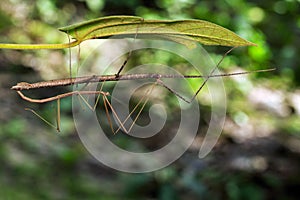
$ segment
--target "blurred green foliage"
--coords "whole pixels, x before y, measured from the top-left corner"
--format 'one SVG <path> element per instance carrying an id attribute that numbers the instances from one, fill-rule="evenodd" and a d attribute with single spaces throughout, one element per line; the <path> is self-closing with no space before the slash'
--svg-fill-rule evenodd
<path id="1" fill-rule="evenodd" d="M 228 97 L 227 121 L 222 138 L 211 154 L 206 158 L 201 160 L 197 158 L 198 149 L 191 149 L 181 158 L 170 166 L 152 173 L 131 175 L 114 171 L 96 162 L 85 150 L 75 132 L 72 121 L 70 100 L 62 100 L 62 115 L 63 132 L 59 136 L 30 113 L 24 111 L 23 107 L 33 107 L 49 119 L 53 119 L 55 105 L 44 105 L 36 106 L 23 102 L 12 92 L 8 92 L 10 86 L 21 81 L 30 82 L 68 76 L 67 50 L 58 52 L 44 51 L 0 51 L 1 92 L 0 138 L 0 199 L 178 199 L 297 199 L 299 195 L 300 175 L 299 142 L 300 128 L 299 88 L 300 80 L 300 36 L 300 2 L 296 0 L 263 1 L 227 0 L 208 1 L 192 0 L 158 0 L 154 1 L 102 0 L 61 1 L 57 0 L 9 0 L 0 2 L 0 26 L 1 42 L 30 43 L 60 43 L 68 41 L 64 34 L 57 31 L 58 27 L 102 16 L 119 14 L 136 15 L 153 19 L 185 19 L 192 18 L 208 20 L 230 29 L 248 40 L 257 43 L 259 47 L 239 48 L 226 57 L 220 68 L 225 71 L 262 69 L 276 67 L 276 73 L 253 74 L 249 77 L 224 79 Z M 224 48 L 210 47 L 211 57 L 217 62 L 224 53 Z M 172 55 L 156 55 L 152 57 L 159 63 L 173 64 Z M 123 146 L 130 146 L 130 140 L 122 138 L 118 141 Z M 263 93 L 265 101 L 256 101 Z M 208 112 L 210 108 L 203 106 L 203 112 Z M 240 164 L 239 157 L 247 161 Z M 174 99 L 167 102 L 171 106 Z M 242 136 L 248 132 L 247 138 Z"/>

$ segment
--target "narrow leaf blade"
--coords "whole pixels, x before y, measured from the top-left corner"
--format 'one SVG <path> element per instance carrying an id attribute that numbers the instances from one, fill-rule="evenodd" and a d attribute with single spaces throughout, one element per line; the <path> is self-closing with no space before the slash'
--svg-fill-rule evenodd
<path id="1" fill-rule="evenodd" d="M 138 38 L 145 38 L 169 40 L 180 43 L 193 48 L 193 42 L 198 42 L 205 45 L 238 46 L 252 46 L 256 45 L 242 38 L 233 32 L 219 25 L 203 20 L 148 20 L 135 16 L 111 16 L 109 17 L 104 17 L 65 27 L 58 29 L 70 35 L 78 41 L 82 41 L 90 39 L 103 38 L 108 38 L 114 36 L 121 38 L 134 38 L 137 33 Z"/>

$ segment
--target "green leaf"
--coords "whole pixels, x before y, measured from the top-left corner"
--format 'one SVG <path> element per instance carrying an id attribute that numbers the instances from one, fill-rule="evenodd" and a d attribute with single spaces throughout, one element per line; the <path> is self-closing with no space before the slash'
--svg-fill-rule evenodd
<path id="1" fill-rule="evenodd" d="M 197 42 L 206 45 L 212 45 L 231 46 L 235 47 L 242 46 L 256 46 L 256 45 L 240 37 L 231 31 L 213 23 L 201 20 L 148 20 L 135 16 L 110 16 L 91 20 L 65 27 L 58 29 L 73 37 L 75 41 L 64 44 L 8 44 L 0 43 L 0 49 L 61 49 L 73 47 L 78 45 L 85 40 L 102 38 L 103 39 L 112 37 L 115 38 L 144 38 L 168 40 L 183 44 L 190 48 L 195 47 Z"/>
<path id="2" fill-rule="evenodd" d="M 135 16 L 110 16 L 87 21 L 58 29 L 70 35 L 76 40 L 81 42 L 85 40 L 92 39 L 115 37 L 122 38 L 133 37 L 142 38 L 161 39 L 174 41 L 192 47 L 198 42 L 205 45 L 238 46 L 254 46 L 255 44 L 244 39 L 227 29 L 210 22 L 201 20 L 148 20 Z"/>

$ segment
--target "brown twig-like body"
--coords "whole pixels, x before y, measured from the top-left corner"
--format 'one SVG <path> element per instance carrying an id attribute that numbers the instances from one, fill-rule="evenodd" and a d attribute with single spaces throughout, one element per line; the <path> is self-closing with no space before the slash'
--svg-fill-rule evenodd
<path id="1" fill-rule="evenodd" d="M 11 88 L 11 89 L 20 91 L 23 90 L 27 90 L 40 88 L 44 88 L 61 86 L 65 86 L 77 84 L 96 82 L 118 81 L 125 80 L 149 79 L 154 79 L 156 80 L 164 78 L 182 78 L 186 79 L 193 78 L 204 78 L 206 79 L 214 77 L 225 77 L 237 75 L 242 75 L 251 73 L 262 72 L 272 71 L 275 70 L 274 68 L 272 69 L 258 70 L 247 72 L 242 72 L 222 74 L 204 76 L 202 75 L 190 75 L 168 74 L 158 74 L 154 73 L 136 74 L 114 75 L 103 75 L 95 76 L 97 75 L 71 78 L 61 79 L 57 79 L 53 80 L 34 83 L 21 82 Z"/>
<path id="2" fill-rule="evenodd" d="M 113 133 L 117 133 L 121 128 L 125 133 L 129 133 L 141 112 L 148 100 L 147 98 L 142 106 L 142 107 L 134 121 L 128 129 L 125 128 L 124 124 L 134 111 L 141 102 L 138 103 L 134 109 L 124 121 L 120 120 L 116 112 L 106 97 L 110 95 L 109 92 L 103 92 L 102 90 L 103 84 L 101 87 L 100 91 L 75 91 L 69 92 L 46 98 L 40 99 L 34 99 L 24 95 L 20 90 L 27 90 L 41 88 L 45 88 L 78 84 L 96 82 L 115 81 L 126 80 L 149 79 L 154 79 L 156 83 L 164 87 L 181 99 L 188 103 L 192 102 L 209 78 L 214 77 L 226 77 L 236 75 L 240 75 L 252 73 L 257 72 L 265 72 L 275 70 L 275 69 L 258 70 L 249 72 L 243 72 L 223 74 L 214 75 L 213 73 L 215 69 L 208 75 L 210 76 L 192 75 L 166 74 L 132 74 L 118 75 L 120 74 L 112 75 L 88 76 L 54 80 L 32 83 L 21 82 L 11 88 L 12 89 L 17 91 L 21 98 L 29 102 L 36 103 L 44 103 L 57 100 L 57 127 L 56 127 L 50 123 L 33 110 L 31 109 L 26 109 L 33 113 L 49 125 L 57 129 L 58 133 L 60 130 L 60 99 L 71 96 L 76 95 L 96 95 L 94 94 L 102 95 L 103 100 L 108 121 L 110 125 L 111 129 Z M 204 82 L 190 100 L 185 99 L 185 98 L 169 87 L 161 80 L 163 78 L 205 78 Z M 108 109 L 110 109 L 120 125 L 116 132 L 113 128 Z M 96 103 L 92 110 L 94 110 L 98 102 L 98 97 Z M 151 90 L 152 92 L 153 86 Z"/>

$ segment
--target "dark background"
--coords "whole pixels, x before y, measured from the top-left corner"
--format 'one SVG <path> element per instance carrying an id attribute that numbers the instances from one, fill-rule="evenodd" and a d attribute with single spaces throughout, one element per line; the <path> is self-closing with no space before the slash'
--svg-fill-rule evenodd
<path id="1" fill-rule="evenodd" d="M 300 182 L 300 88 L 299 48 L 300 42 L 300 2 L 295 0 L 267 1 L 253 1 L 235 0 L 231 1 L 163 0 L 150 1 L 106 0 L 67 1 L 53 0 L 0 1 L 0 31 L 2 43 L 58 43 L 67 42 L 66 36 L 55 29 L 59 27 L 103 16 L 114 15 L 136 15 L 149 19 L 203 19 L 216 23 L 259 45 L 257 47 L 239 48 L 226 57 L 221 67 L 224 71 L 265 69 L 276 67 L 276 72 L 253 74 L 238 80 L 229 78 L 224 80 L 228 97 L 227 117 L 222 135 L 212 152 L 202 160 L 197 157 L 198 149 L 192 147 L 178 160 L 166 168 L 151 173 L 139 174 L 129 174 L 116 171 L 102 165 L 89 155 L 78 138 L 72 120 L 70 99 L 62 102 L 62 131 L 59 135 L 28 111 L 24 111 L 24 107 L 32 107 L 49 120 L 55 119 L 55 104 L 33 105 L 20 99 L 10 87 L 21 81 L 30 82 L 57 78 L 68 77 L 68 50 L 54 51 L 47 50 L 37 51 L 22 51 L 0 50 L 0 139 L 0 199 L 298 199 Z M 211 56 L 217 60 L 225 53 L 224 48 L 210 47 Z M 117 135 L 126 146 L 131 144 L 130 139 Z M 209 106 L 204 107 L 202 112 L 209 112 Z M 41 91 L 40 95 L 45 95 L 50 91 Z"/>

